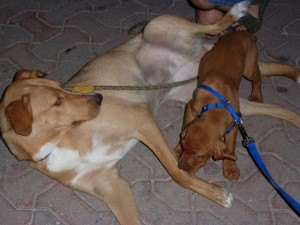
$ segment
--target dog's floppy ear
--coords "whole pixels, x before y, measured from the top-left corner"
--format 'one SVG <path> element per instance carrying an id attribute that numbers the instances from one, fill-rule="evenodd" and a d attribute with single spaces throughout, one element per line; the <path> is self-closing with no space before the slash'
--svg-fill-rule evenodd
<path id="1" fill-rule="evenodd" d="M 185 137 L 186 133 L 186 128 L 183 128 L 182 132 L 180 134 L 180 138 L 183 139 Z"/>
<path id="2" fill-rule="evenodd" d="M 42 78 L 46 76 L 47 74 L 42 72 L 38 70 L 20 70 L 18 71 L 17 71 L 14 77 L 14 81 L 22 79 L 37 78 Z"/>
<path id="3" fill-rule="evenodd" d="M 11 123 L 14 130 L 16 134 L 26 136 L 30 135 L 32 131 L 32 113 L 30 103 L 30 99 L 28 95 L 24 95 L 21 100 L 18 100 L 11 103 L 7 106 L 5 110 L 5 114 L 7 118 Z"/>
<path id="4" fill-rule="evenodd" d="M 226 150 L 226 146 L 224 142 L 220 140 L 219 140 L 215 142 L 213 148 L 213 155 L 212 155 L 215 161 L 216 160 L 224 160 L 224 159 L 236 161 L 237 159 L 238 158 L 234 155 L 229 154 L 225 152 Z"/>

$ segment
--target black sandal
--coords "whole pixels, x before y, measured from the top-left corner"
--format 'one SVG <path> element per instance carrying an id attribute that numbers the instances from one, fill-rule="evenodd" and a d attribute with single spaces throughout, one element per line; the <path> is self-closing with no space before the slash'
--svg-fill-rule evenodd
<path id="1" fill-rule="evenodd" d="M 259 7 L 259 18 L 256 18 L 249 14 L 248 14 L 237 21 L 238 23 L 246 28 L 247 32 L 251 33 L 252 34 L 256 33 L 261 27 L 262 25 L 262 20 L 265 9 L 266 6 L 269 1 L 270 0 L 254 0 L 251 4 L 251 5 L 260 4 Z"/>

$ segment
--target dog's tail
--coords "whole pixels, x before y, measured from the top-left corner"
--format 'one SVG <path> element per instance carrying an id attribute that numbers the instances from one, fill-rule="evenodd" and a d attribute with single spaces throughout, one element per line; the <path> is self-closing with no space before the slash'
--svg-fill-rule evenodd
<path id="1" fill-rule="evenodd" d="M 282 119 L 290 122 L 300 128 L 300 116 L 296 113 L 289 110 L 279 105 L 273 104 L 260 103 L 256 102 L 248 101 L 242 98 L 240 98 L 240 108 L 241 112 L 244 116 L 261 115 L 271 116 L 273 117 Z"/>
<path id="2" fill-rule="evenodd" d="M 300 71 L 296 69 L 291 66 L 286 64 L 276 63 L 262 62 L 258 62 L 260 71 L 262 76 L 285 76 L 290 78 L 294 80 L 299 83 L 300 83 Z"/>

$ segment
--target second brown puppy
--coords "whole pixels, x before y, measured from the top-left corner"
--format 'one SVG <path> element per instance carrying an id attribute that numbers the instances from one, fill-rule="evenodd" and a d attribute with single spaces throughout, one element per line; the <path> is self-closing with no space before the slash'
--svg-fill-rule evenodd
<path id="1" fill-rule="evenodd" d="M 220 102 L 215 96 L 206 90 L 197 88 L 193 94 L 193 99 L 187 104 L 184 119 L 183 130 L 181 134 L 181 140 L 175 150 L 179 158 L 178 167 L 191 173 L 195 173 L 199 168 L 206 164 L 207 160 L 212 157 L 216 160 L 223 160 L 223 171 L 224 177 L 230 180 L 237 180 L 240 174 L 239 169 L 236 164 L 235 147 L 238 128 L 236 125 L 231 132 L 225 135 L 227 129 L 233 125 L 234 121 L 228 110 L 224 108 L 218 108 L 207 111 L 199 117 L 202 106 Z M 243 76 L 252 81 L 252 92 L 249 99 L 258 102 L 262 102 L 261 85 L 261 76 L 258 64 L 258 56 L 256 44 L 256 37 L 247 33 L 246 31 L 236 31 L 223 36 L 214 46 L 202 59 L 200 64 L 198 84 L 204 84 L 214 89 L 226 98 L 230 103 L 236 112 L 240 112 L 238 89 Z"/>

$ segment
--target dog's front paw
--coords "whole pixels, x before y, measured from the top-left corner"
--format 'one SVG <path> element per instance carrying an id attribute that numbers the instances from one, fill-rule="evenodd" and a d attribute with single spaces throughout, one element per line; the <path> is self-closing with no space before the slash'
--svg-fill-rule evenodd
<path id="1" fill-rule="evenodd" d="M 235 162 L 235 161 L 228 160 L 224 160 L 223 165 L 223 174 L 226 179 L 227 177 L 227 179 L 232 181 L 233 180 L 238 180 L 240 175 L 240 171 Z"/>
<path id="2" fill-rule="evenodd" d="M 229 11 L 230 14 L 233 15 L 236 21 L 245 16 L 247 13 L 250 6 L 250 3 L 247 1 L 242 1 L 244 2 L 235 3 L 237 4 L 233 5 Z"/>
<path id="3" fill-rule="evenodd" d="M 224 207 L 229 208 L 232 206 L 232 203 L 234 199 L 233 195 L 228 191 L 224 188 L 218 187 L 220 186 L 213 185 L 208 189 L 209 191 L 209 196 L 204 195 L 209 198 L 216 203 L 217 203 Z"/>
<path id="4" fill-rule="evenodd" d="M 226 192 L 226 199 L 223 206 L 227 208 L 230 208 L 232 204 L 233 199 L 233 195 L 232 194 L 228 192 L 227 194 Z"/>

